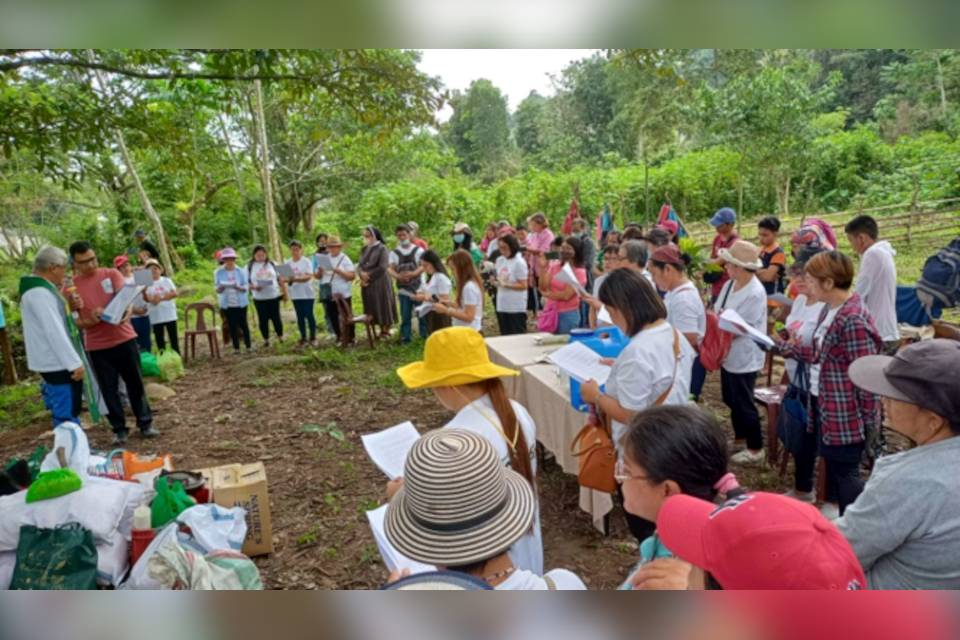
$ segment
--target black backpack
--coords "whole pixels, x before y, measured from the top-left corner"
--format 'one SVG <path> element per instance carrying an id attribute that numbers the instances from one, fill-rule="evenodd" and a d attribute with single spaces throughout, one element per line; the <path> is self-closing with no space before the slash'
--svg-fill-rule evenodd
<path id="1" fill-rule="evenodd" d="M 937 308 L 948 308 L 960 305 L 960 237 L 957 237 L 947 246 L 928 258 L 924 265 L 921 277 L 917 284 L 917 296 L 929 312 Z"/>

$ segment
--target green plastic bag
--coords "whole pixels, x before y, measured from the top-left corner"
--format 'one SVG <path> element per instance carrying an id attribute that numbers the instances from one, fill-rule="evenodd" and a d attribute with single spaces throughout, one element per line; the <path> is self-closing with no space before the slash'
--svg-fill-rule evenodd
<path id="1" fill-rule="evenodd" d="M 181 512 L 195 504 L 195 500 L 186 493 L 181 482 L 175 481 L 171 486 L 163 475 L 155 480 L 156 495 L 151 505 L 151 526 L 155 529 L 162 527 L 176 519 Z"/>
<path id="2" fill-rule="evenodd" d="M 50 529 L 26 525 L 21 526 L 15 566 L 10 589 L 71 590 L 91 590 L 96 588 L 96 581 L 98 556 L 92 533 L 77 523 L 71 523 Z"/>
<path id="3" fill-rule="evenodd" d="M 141 372 L 143 377 L 159 377 L 161 374 L 158 366 L 157 359 L 151 352 L 143 351 L 140 355 Z"/>
<path id="4" fill-rule="evenodd" d="M 176 352 L 172 350 L 165 350 L 160 352 L 157 361 L 161 380 L 165 382 L 171 382 L 184 374 L 184 366 L 180 355 Z"/>
<path id="5" fill-rule="evenodd" d="M 82 480 L 74 470 L 69 468 L 61 468 L 40 473 L 27 490 L 26 503 L 31 503 L 43 500 L 55 498 L 71 493 L 80 489 L 82 485 Z"/>

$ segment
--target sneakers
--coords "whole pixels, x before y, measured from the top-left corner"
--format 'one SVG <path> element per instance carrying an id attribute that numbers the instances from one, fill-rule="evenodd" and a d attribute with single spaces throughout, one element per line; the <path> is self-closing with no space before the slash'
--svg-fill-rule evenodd
<path id="1" fill-rule="evenodd" d="M 141 431 L 141 436 L 145 438 L 155 438 L 161 435 L 159 431 L 155 427 L 151 426 L 146 429 Z"/>
<path id="2" fill-rule="evenodd" d="M 765 459 L 765 454 L 763 450 L 753 451 L 745 449 L 731 456 L 731 462 L 743 465 L 755 465 L 762 464 Z"/>
<path id="3" fill-rule="evenodd" d="M 800 492 L 794 489 L 792 489 L 782 495 L 805 503 L 812 504 L 816 503 L 816 495 L 814 491 L 806 492 Z"/>
<path id="4" fill-rule="evenodd" d="M 114 437 L 111 444 L 112 446 L 119 447 L 126 445 L 128 438 L 126 431 L 121 433 L 115 433 Z"/>
<path id="5" fill-rule="evenodd" d="M 821 514 L 827 519 L 831 521 L 836 521 L 840 516 L 838 504 L 829 502 L 825 502 L 820 509 Z"/>

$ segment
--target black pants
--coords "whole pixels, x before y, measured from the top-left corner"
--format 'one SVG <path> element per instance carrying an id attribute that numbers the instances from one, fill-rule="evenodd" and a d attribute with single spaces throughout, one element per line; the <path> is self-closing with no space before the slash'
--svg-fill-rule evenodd
<path id="1" fill-rule="evenodd" d="M 296 314 L 299 332 L 301 337 L 301 341 L 307 341 L 307 328 L 309 325 L 309 340 L 313 342 L 316 338 L 317 326 L 314 311 L 314 301 L 312 297 L 308 299 L 294 299 L 293 303 Z"/>
<path id="2" fill-rule="evenodd" d="M 340 326 L 340 316 L 337 301 L 332 299 L 330 299 L 321 301 L 324 309 L 325 315 L 329 325 L 338 339 L 341 337 Z M 345 300 L 349 306 L 351 303 L 351 298 L 346 298 Z"/>
<path id="3" fill-rule="evenodd" d="M 131 316 L 131 323 L 137 334 L 137 340 L 140 350 L 149 352 L 152 351 L 151 334 L 151 324 L 148 315 Z"/>
<path id="4" fill-rule="evenodd" d="M 450 316 L 446 315 L 442 315 L 432 311 L 425 316 L 427 328 L 427 337 L 437 331 L 452 326 L 452 322 Z"/>
<path id="5" fill-rule="evenodd" d="M 251 342 L 250 331 L 247 319 L 247 307 L 229 307 L 223 310 L 226 315 L 233 347 L 235 351 L 239 351 L 240 345 L 240 337 L 242 333 L 245 347 L 249 350 L 251 347 Z"/>
<path id="6" fill-rule="evenodd" d="M 269 325 L 272 321 L 275 333 L 278 337 L 282 338 L 283 334 L 283 329 L 280 310 L 280 303 L 281 297 L 270 300 L 254 300 L 257 314 L 260 334 L 265 341 L 269 341 Z"/>
<path id="7" fill-rule="evenodd" d="M 706 379 L 708 373 L 702 364 L 699 356 L 699 354 L 693 363 L 691 375 L 691 394 L 697 402 L 699 402 Z"/>
<path id="8" fill-rule="evenodd" d="M 625 519 L 628 527 L 631 533 L 637 540 L 639 544 L 655 533 L 656 527 L 655 523 L 630 513 L 624 508 Z M 618 485 L 618 493 L 622 506 L 624 501 L 622 487 Z"/>
<path id="9" fill-rule="evenodd" d="M 123 406 L 119 391 L 119 379 L 123 379 L 132 410 L 136 418 L 137 426 L 142 430 L 147 430 L 152 424 L 152 414 L 146 396 L 140 369 L 140 353 L 136 340 L 132 339 L 119 345 L 110 348 L 88 352 L 90 363 L 94 371 L 108 411 L 108 419 L 115 434 L 125 434 L 128 430 L 126 426 Z"/>
<path id="10" fill-rule="evenodd" d="M 515 313 L 509 313 L 497 312 L 497 317 L 499 329 L 501 335 L 514 335 L 527 333 L 527 315 L 525 312 Z"/>
<path id="11" fill-rule="evenodd" d="M 731 410 L 731 420 L 736 439 L 746 441 L 749 450 L 759 450 L 763 448 L 763 434 L 758 410 L 754 402 L 753 393 L 758 372 L 741 373 L 737 374 L 721 369 L 721 381 L 722 399 Z"/>
<path id="12" fill-rule="evenodd" d="M 180 353 L 178 335 L 177 321 L 176 320 L 152 325 L 153 334 L 159 350 L 166 350 L 166 341 L 164 337 L 164 329 L 169 337 L 171 347 L 175 352 Z"/>
<path id="13" fill-rule="evenodd" d="M 813 490 L 814 471 L 818 454 L 825 459 L 827 487 L 827 501 L 837 501 L 841 516 L 847 507 L 854 502 L 863 490 L 864 484 L 860 476 L 860 464 L 865 445 L 860 443 L 850 445 L 830 446 L 822 443 L 819 426 L 820 418 L 818 402 L 815 396 L 810 401 L 810 409 L 813 413 L 813 420 L 816 427 L 815 432 L 806 434 L 801 451 L 795 456 L 796 475 L 795 490 L 808 492 Z"/>

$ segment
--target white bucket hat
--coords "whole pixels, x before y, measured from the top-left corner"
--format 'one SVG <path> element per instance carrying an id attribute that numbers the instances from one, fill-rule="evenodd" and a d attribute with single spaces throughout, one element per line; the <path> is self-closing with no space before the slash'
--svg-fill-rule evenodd
<path id="1" fill-rule="evenodd" d="M 742 240 L 738 240 L 728 249 L 720 249 L 717 256 L 724 261 L 751 271 L 760 270 L 763 266 L 762 261 L 760 260 L 758 247 L 752 243 Z"/>

